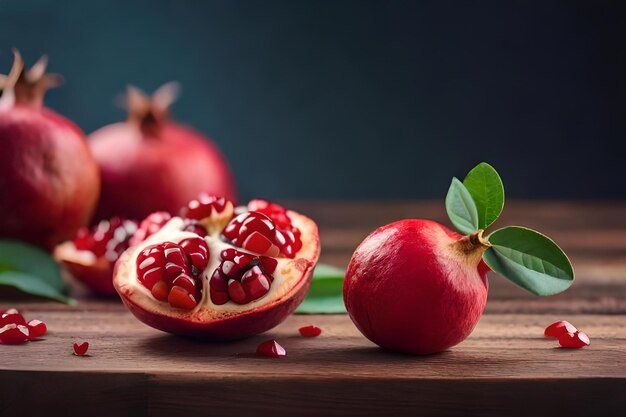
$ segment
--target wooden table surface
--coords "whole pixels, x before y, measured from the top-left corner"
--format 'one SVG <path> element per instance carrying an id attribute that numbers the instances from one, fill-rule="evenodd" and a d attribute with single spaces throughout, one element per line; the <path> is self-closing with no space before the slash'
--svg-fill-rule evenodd
<path id="1" fill-rule="evenodd" d="M 69 307 L 54 303 L 30 303 L 0 300 L 0 309 L 12 305 L 22 310 L 28 318 L 44 319 L 50 330 L 44 340 L 20 346 L 0 346 L 0 417 L 33 414 L 108 416 L 225 415 L 322 416 L 339 415 L 547 415 L 625 415 L 626 395 L 626 203 L 556 202 L 527 203 L 509 201 L 499 224 L 519 224 L 538 229 L 554 238 L 571 257 L 578 278 L 567 293 L 538 299 L 491 273 L 488 307 L 472 336 L 463 343 L 443 353 L 422 357 L 408 356 L 381 350 L 361 336 L 346 315 L 292 316 L 274 330 L 246 340 L 223 344 L 208 344 L 170 336 L 141 324 L 118 302 L 81 298 L 79 306 Z M 441 202 L 316 202 L 296 201 L 288 204 L 318 221 L 322 240 L 322 262 L 345 267 L 355 246 L 376 227 L 400 218 L 425 217 L 447 223 Z M 567 319 L 589 334 L 592 346 L 578 350 L 558 349 L 555 341 L 542 338 L 543 328 L 556 319 Z M 287 349 L 288 357 L 279 360 L 254 357 L 256 344 L 273 337 Z M 304 324 L 317 324 L 325 332 L 318 338 L 306 339 L 299 336 L 296 329 Z M 90 340 L 90 357 L 72 356 L 72 342 L 78 339 Z"/>

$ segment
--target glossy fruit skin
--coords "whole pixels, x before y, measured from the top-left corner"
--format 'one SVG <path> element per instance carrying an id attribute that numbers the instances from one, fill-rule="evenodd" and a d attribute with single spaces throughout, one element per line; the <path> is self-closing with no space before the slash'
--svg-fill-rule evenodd
<path id="1" fill-rule="evenodd" d="M 91 154 L 83 133 L 76 125 L 49 109 L 23 104 L 18 104 L 0 112 L 0 196 L 0 237 L 23 240 L 49 250 L 62 241 L 72 238 L 80 227 L 88 223 L 95 209 L 100 191 L 100 181 L 99 168 Z"/>
<path id="2" fill-rule="evenodd" d="M 429 354 L 443 351 L 459 343 L 469 336 L 480 318 L 487 300 L 488 284 L 486 274 L 489 269 L 481 259 L 482 251 L 474 252 L 472 256 L 466 256 L 458 250 L 458 242 L 464 237 L 440 224 L 429 220 L 411 219 L 391 223 L 376 230 L 361 243 L 353 255 L 349 265 L 344 283 L 344 300 L 348 313 L 359 330 L 369 339 L 380 346 L 392 350 L 413 354 Z"/>
<path id="3" fill-rule="evenodd" d="M 96 218 L 107 218 L 115 215 L 131 218 L 142 219 L 156 211 L 164 211 L 174 213 L 202 192 L 219 195 L 235 201 L 236 195 L 233 177 L 223 156 L 212 142 L 195 130 L 169 120 L 160 122 L 159 129 L 143 129 L 131 123 L 118 123 L 106 126 L 92 133 L 89 137 L 91 149 L 101 168 L 102 178 L 102 194 Z"/>

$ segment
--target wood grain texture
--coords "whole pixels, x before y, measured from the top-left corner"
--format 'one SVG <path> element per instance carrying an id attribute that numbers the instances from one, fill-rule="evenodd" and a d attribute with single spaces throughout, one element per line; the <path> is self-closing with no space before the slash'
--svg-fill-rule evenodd
<path id="1" fill-rule="evenodd" d="M 346 315 L 294 316 L 264 335 L 226 344 L 209 344 L 162 334 L 138 322 L 119 302 L 86 298 L 73 308 L 54 303 L 0 301 L 0 307 L 17 306 L 30 318 L 45 320 L 50 330 L 45 339 L 22 346 L 0 346 L 0 417 L 22 415 L 50 415 L 129 416 L 209 415 L 250 416 L 462 415 L 514 416 L 541 415 L 622 415 L 626 404 L 626 250 L 626 203 L 527 203 L 507 203 L 506 217 L 500 224 L 524 224 L 547 233 L 571 253 L 578 277 L 573 287 L 564 294 L 543 299 L 532 296 L 492 274 L 487 311 L 468 340 L 444 353 L 420 358 L 383 351 L 361 336 Z M 359 241 L 379 225 L 404 217 L 427 217 L 444 221 L 445 211 L 440 203 L 418 202 L 325 203 L 300 201 L 292 204 L 318 221 L 322 235 L 322 260 L 343 267 Z M 591 336 L 591 346 L 580 350 L 558 349 L 556 341 L 543 338 L 543 328 L 556 319 L 568 319 Z M 274 337 L 287 349 L 288 357 L 279 360 L 256 357 L 253 353 L 258 342 Z M 324 329 L 321 337 L 309 339 L 300 337 L 296 329 L 304 324 L 316 324 Z M 72 342 L 84 339 L 91 343 L 88 357 L 72 356 Z"/>

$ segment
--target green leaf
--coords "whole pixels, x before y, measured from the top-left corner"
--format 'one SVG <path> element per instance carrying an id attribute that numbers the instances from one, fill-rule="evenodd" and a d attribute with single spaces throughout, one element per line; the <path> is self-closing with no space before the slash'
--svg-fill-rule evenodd
<path id="1" fill-rule="evenodd" d="M 479 229 L 479 223 L 476 205 L 469 192 L 462 182 L 455 178 L 453 178 L 445 200 L 446 208 L 449 217 L 453 224 L 461 233 L 470 234 Z"/>
<path id="2" fill-rule="evenodd" d="M 0 286 L 10 286 L 28 294 L 37 296 L 47 298 L 71 305 L 76 304 L 76 300 L 70 298 L 64 295 L 44 281 L 39 277 L 20 272 L 2 272 L 0 275 Z"/>
<path id="3" fill-rule="evenodd" d="M 478 216 L 478 228 L 485 229 L 495 222 L 502 212 L 504 205 L 504 189 L 502 181 L 495 169 L 489 164 L 482 162 L 470 171 L 465 178 L 463 182 L 476 204 Z"/>
<path id="4" fill-rule="evenodd" d="M 10 286 L 29 294 L 49 298 L 66 303 L 73 302 L 66 296 L 67 290 L 62 278 L 59 266 L 48 253 L 38 248 L 19 241 L 7 240 L 0 240 L 0 285 Z"/>
<path id="5" fill-rule="evenodd" d="M 23 272 L 38 277 L 43 281 L 60 292 L 64 292 L 66 288 L 62 278 L 59 266 L 51 256 L 46 252 L 36 247 L 22 242 L 11 240 L 0 240 L 0 272 L 9 271 Z"/>
<path id="6" fill-rule="evenodd" d="M 333 314 L 346 312 L 343 300 L 343 283 L 345 274 L 345 270 L 322 264 L 318 264 L 315 269 L 311 286 L 307 296 L 300 306 L 296 309 L 296 314 Z"/>
<path id="7" fill-rule="evenodd" d="M 484 252 L 483 258 L 489 267 L 521 287 L 537 295 L 552 295 L 563 291 L 570 287 L 574 279 L 574 271 L 568 258 L 558 245 L 548 237 L 533 230 L 517 226 L 510 226 L 495 231 L 487 238 L 492 246 Z"/>

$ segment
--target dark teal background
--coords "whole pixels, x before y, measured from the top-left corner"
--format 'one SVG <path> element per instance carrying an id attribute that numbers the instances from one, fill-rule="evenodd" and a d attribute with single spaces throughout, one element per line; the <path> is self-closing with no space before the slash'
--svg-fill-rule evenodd
<path id="1" fill-rule="evenodd" d="M 525 2 L 506 1 L 392 2 L 350 1 L 56 1 L 0 0 L 0 70 L 6 74 L 11 63 L 10 47 L 18 46 L 30 65 L 44 52 L 50 55 L 50 70 L 64 74 L 66 86 L 49 93 L 47 103 L 89 131 L 125 117 L 112 103 L 128 82 L 150 91 L 172 78 L 183 82 L 183 95 L 173 109 L 176 117 L 213 137 L 232 163 L 243 197 L 403 198 L 444 196 L 452 175 L 461 175 L 482 159 L 491 162 L 503 175 L 509 196 L 536 198 L 626 198 L 626 18 L 618 1 L 547 1 Z"/>

